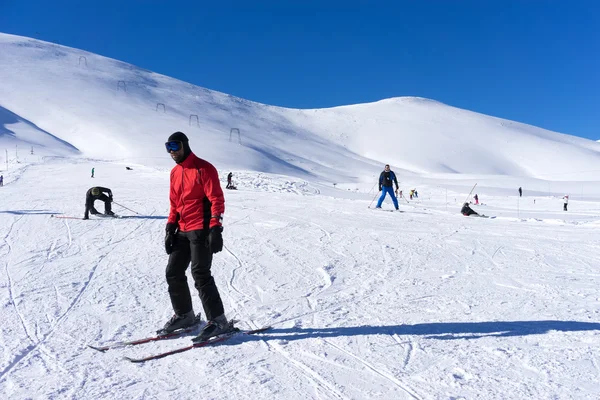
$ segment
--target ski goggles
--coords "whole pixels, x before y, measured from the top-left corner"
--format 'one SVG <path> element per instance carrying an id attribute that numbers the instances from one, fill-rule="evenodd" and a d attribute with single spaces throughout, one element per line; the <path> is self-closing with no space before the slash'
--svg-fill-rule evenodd
<path id="1" fill-rule="evenodd" d="M 169 154 L 172 151 L 177 152 L 175 151 L 179 151 L 182 147 L 182 142 L 176 141 L 170 141 L 165 143 L 166 150 Z"/>

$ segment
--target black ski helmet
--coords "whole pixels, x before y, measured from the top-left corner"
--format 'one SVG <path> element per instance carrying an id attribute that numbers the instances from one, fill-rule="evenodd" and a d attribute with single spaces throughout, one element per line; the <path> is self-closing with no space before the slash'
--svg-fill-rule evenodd
<path id="1" fill-rule="evenodd" d="M 189 145 L 189 141 L 188 137 L 182 132 L 178 131 L 169 136 L 168 141 L 176 141 L 181 142 L 184 150 L 184 160 L 191 152 L 191 150 Z"/>

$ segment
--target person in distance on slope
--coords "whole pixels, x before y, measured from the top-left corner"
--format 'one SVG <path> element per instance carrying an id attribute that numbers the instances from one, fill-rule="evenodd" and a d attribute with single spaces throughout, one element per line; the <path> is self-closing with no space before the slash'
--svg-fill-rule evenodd
<path id="1" fill-rule="evenodd" d="M 92 187 L 87 191 L 86 196 L 84 219 L 85 220 L 89 219 L 89 213 L 94 214 L 99 214 L 99 212 L 95 209 L 94 204 L 95 200 L 100 200 L 104 202 L 105 208 L 105 215 L 114 216 L 114 214 L 111 210 L 111 203 L 113 200 L 113 195 L 111 189 L 102 187 Z"/>
<path id="2" fill-rule="evenodd" d="M 380 208 L 387 194 L 389 194 L 392 199 L 395 209 L 397 210 L 399 209 L 398 202 L 393 190 L 393 184 L 395 184 L 397 192 L 398 188 L 399 188 L 395 173 L 390 170 L 390 165 L 385 165 L 384 170 L 380 175 L 379 182 L 379 189 L 382 193 L 377 203 L 376 208 Z"/>
<path id="3" fill-rule="evenodd" d="M 227 176 L 227 184 L 226 189 L 228 189 L 232 188 L 232 175 L 233 175 L 231 171 Z"/>
<path id="4" fill-rule="evenodd" d="M 567 211 L 567 209 L 569 197 L 570 196 L 566 195 L 563 198 L 563 203 L 564 205 L 563 210 L 566 211 Z"/>
<path id="5" fill-rule="evenodd" d="M 464 216 L 469 216 L 473 215 L 478 216 L 480 215 L 472 209 L 470 207 L 468 202 L 465 202 L 462 207 L 461 212 Z"/>
<path id="6" fill-rule="evenodd" d="M 519 187 L 518 192 L 519 190 L 519 196 L 522 197 L 522 187 Z"/>
<path id="7" fill-rule="evenodd" d="M 216 168 L 208 162 L 197 157 L 191 150 L 187 136 L 181 132 L 175 132 L 169 138 L 165 145 L 168 152 L 177 165 L 172 169 L 170 176 L 170 210 L 166 226 L 165 249 L 169 257 L 166 269 L 166 279 L 174 314 L 159 333 L 167 333 L 196 324 L 191 296 L 185 273 L 191 262 L 191 272 L 208 322 L 197 339 L 201 340 L 221 334 L 230 328 L 224 313 L 223 303 L 211 272 L 213 254 L 221 251 L 223 247 L 222 230 L 222 215 L 225 209 L 223 193 Z"/>
<path id="8" fill-rule="evenodd" d="M 477 194 L 474 195 L 475 205 L 478 205 L 479 203 L 479 199 Z"/>

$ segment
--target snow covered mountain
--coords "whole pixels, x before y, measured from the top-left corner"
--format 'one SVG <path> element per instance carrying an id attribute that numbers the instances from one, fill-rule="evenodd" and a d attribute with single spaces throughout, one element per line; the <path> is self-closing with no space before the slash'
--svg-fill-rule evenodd
<path id="1" fill-rule="evenodd" d="M 259 104 L 198 87 L 98 55 L 32 39 L 0 34 L 0 172 L 4 177 L 0 203 L 0 399 L 337 399 L 600 399 L 600 233 L 600 184 L 599 143 L 479 114 L 420 98 L 394 98 L 373 103 L 314 110 L 293 110 Z M 214 163 L 223 177 L 232 170 L 239 190 L 225 190 L 224 249 L 213 257 L 212 271 L 229 318 L 239 319 L 239 328 L 273 327 L 262 335 L 236 337 L 221 345 L 196 349 L 137 365 L 123 360 L 124 356 L 138 358 L 190 345 L 190 336 L 113 349 L 103 354 L 86 347 L 150 336 L 173 315 L 165 278 L 164 230 L 168 209 L 169 170 L 173 165 L 162 144 L 175 129 L 188 133 L 194 152 Z M 385 162 L 393 164 L 405 193 L 418 186 L 419 199 L 400 199 L 400 212 L 394 212 L 388 198 L 380 211 L 368 208 L 377 197 L 376 178 Z M 124 218 L 82 218 L 86 191 L 95 184 L 110 187 L 115 195 L 114 210 Z M 475 211 L 498 218 L 464 217 L 458 212 L 475 183 L 480 203 Z M 192 285 L 195 312 L 203 308 Z M 562 195 L 569 193 L 569 211 L 563 211 Z"/>
<path id="2" fill-rule="evenodd" d="M 30 137 L 31 128 L 53 140 L 59 139 L 65 142 L 55 149 L 45 146 L 44 151 L 51 154 L 77 150 L 85 157 L 154 164 L 164 161 L 163 143 L 170 133 L 177 130 L 187 132 L 197 153 L 214 161 L 219 167 L 270 172 L 337 182 L 371 180 L 384 163 L 390 163 L 400 173 L 408 175 L 433 173 L 506 175 L 550 179 L 570 173 L 569 179 L 586 180 L 595 179 L 595 173 L 586 172 L 600 169 L 600 143 L 456 108 L 431 100 L 410 97 L 388 99 L 373 103 L 312 110 L 289 109 L 260 104 L 199 87 L 118 61 L 79 50 L 33 39 L 0 33 L 0 133 L 9 130 L 15 134 L 0 136 L 0 149 L 22 141 L 22 146 L 48 143 Z M 13 119 L 26 122 L 14 125 Z"/>

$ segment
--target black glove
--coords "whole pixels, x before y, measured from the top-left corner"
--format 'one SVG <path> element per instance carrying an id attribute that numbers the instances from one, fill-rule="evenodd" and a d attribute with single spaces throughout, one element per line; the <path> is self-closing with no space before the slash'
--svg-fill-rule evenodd
<path id="1" fill-rule="evenodd" d="M 113 202 L 113 197 L 111 196 L 113 195 L 109 196 L 109 202 Z"/>
<path id="2" fill-rule="evenodd" d="M 379 187 L 379 191 L 382 191 L 382 187 L 381 184 Z"/>
<path id="3" fill-rule="evenodd" d="M 223 245 L 223 241 L 222 236 L 223 226 L 217 226 L 210 229 L 208 237 L 208 247 L 212 253 L 216 253 L 222 251 Z"/>
<path id="4" fill-rule="evenodd" d="M 177 231 L 178 227 L 178 223 L 167 223 L 166 227 L 165 244 L 165 250 L 168 255 L 172 254 L 174 244 L 175 242 L 175 235 Z"/>

